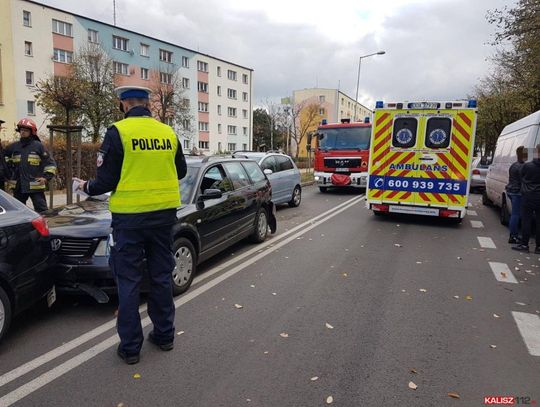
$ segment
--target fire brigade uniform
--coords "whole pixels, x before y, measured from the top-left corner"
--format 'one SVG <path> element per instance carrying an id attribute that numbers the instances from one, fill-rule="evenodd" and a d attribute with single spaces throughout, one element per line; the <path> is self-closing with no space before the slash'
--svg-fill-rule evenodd
<path id="1" fill-rule="evenodd" d="M 24 203 L 31 197 L 34 208 L 37 212 L 42 212 L 47 210 L 47 204 L 44 192 L 46 188 L 45 184 L 39 182 L 36 178 L 45 178 L 48 182 L 56 175 L 56 166 L 55 162 L 37 136 L 36 131 L 35 124 L 28 119 L 24 119 L 19 122 L 18 128 L 25 127 L 31 128 L 32 134 L 27 137 L 21 137 L 20 140 L 11 144 L 6 148 L 4 154 L 8 173 L 8 187 L 14 190 L 14 197 Z M 27 126 L 25 120 L 29 122 Z"/>
<path id="2" fill-rule="evenodd" d="M 119 300 L 117 327 L 121 342 L 118 348 L 118 355 L 128 363 L 137 363 L 143 340 L 139 311 L 139 289 L 142 277 L 141 266 L 145 257 L 151 284 L 148 300 L 148 313 L 154 325 L 150 340 L 164 350 L 171 350 L 174 339 L 174 319 L 175 311 L 172 293 L 172 272 L 175 266 L 172 248 L 172 228 L 176 220 L 176 210 L 180 205 L 179 180 L 185 176 L 187 168 L 181 146 L 173 130 L 168 126 L 152 118 L 149 110 L 142 106 L 135 106 L 125 114 L 125 119 L 115 123 L 107 132 L 98 155 L 97 178 L 85 183 L 84 190 L 90 195 L 98 195 L 112 191 L 109 206 L 112 216 L 113 240 L 111 247 L 110 265 L 117 284 Z M 121 99 L 148 97 L 148 93 L 132 88 L 118 94 Z"/>

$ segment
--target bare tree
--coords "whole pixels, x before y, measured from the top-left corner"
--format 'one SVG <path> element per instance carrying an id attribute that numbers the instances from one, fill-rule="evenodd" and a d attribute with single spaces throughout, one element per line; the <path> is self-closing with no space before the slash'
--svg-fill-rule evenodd
<path id="1" fill-rule="evenodd" d="M 321 118 L 319 112 L 321 107 L 319 103 L 311 102 L 312 103 L 302 102 L 292 106 L 291 111 L 292 121 L 291 138 L 294 145 L 290 147 L 294 152 L 295 158 L 298 158 L 302 141 L 306 138 L 308 133 L 316 130 Z"/>

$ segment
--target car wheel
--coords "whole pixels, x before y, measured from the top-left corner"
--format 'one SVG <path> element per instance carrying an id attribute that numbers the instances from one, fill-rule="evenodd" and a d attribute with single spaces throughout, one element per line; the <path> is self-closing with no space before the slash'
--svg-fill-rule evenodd
<path id="1" fill-rule="evenodd" d="M 325 193 L 327 192 L 328 188 L 329 187 L 319 187 L 320 192 Z"/>
<path id="2" fill-rule="evenodd" d="M 500 209 L 500 223 L 503 225 L 507 226 L 509 222 L 510 214 L 509 216 L 508 208 L 506 200 L 506 197 L 503 196 Z"/>
<path id="3" fill-rule="evenodd" d="M 251 240 L 256 243 L 260 243 L 266 240 L 268 232 L 268 218 L 267 213 L 265 209 L 261 207 L 258 212 L 255 221 L 255 225 L 253 234 L 251 236 Z"/>
<path id="4" fill-rule="evenodd" d="M 0 341 L 1 341 L 8 329 L 11 321 L 11 304 L 8 296 L 1 286 L 0 288 Z"/>
<path id="5" fill-rule="evenodd" d="M 194 247 L 190 240 L 182 237 L 174 241 L 173 247 L 175 266 L 172 275 L 173 295 L 176 296 L 181 294 L 188 290 L 193 280 L 196 269 L 196 252 Z"/>
<path id="6" fill-rule="evenodd" d="M 294 188 L 291 201 L 289 201 L 288 205 L 291 207 L 297 207 L 300 205 L 301 201 L 301 187 L 298 185 Z"/>

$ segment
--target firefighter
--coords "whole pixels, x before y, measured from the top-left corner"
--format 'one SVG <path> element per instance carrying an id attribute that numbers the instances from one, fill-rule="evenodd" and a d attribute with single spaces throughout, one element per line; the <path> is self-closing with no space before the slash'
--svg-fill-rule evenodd
<path id="1" fill-rule="evenodd" d="M 149 108 L 149 89 L 134 86 L 117 88 L 117 92 L 125 118 L 108 129 L 97 157 L 97 176 L 95 180 L 85 181 L 79 180 L 81 189 L 89 195 L 98 195 L 112 191 L 109 206 L 112 216 L 112 233 L 110 265 L 116 280 L 119 300 L 117 327 L 120 343 L 117 349 L 117 355 L 128 364 L 138 363 L 140 351 L 144 340 L 139 312 L 139 289 L 142 277 L 141 266 L 145 256 L 150 282 L 150 293 L 148 299 L 148 313 L 153 323 L 153 329 L 147 339 L 163 351 L 172 350 L 174 345 L 174 322 L 175 310 L 172 293 L 172 274 L 175 264 L 172 248 L 172 228 L 176 220 L 176 211 L 180 204 L 179 180 L 185 176 L 187 169 L 181 146 L 172 128 L 152 118 Z"/>
<path id="2" fill-rule="evenodd" d="M 56 165 L 54 160 L 40 141 L 37 135 L 37 127 L 34 121 L 27 118 L 23 118 L 17 123 L 16 131 L 20 133 L 20 140 L 9 145 L 6 147 L 4 154 L 9 174 L 8 179 L 8 186 L 14 190 L 14 197 L 26 205 L 28 198 L 31 198 L 34 208 L 38 212 L 42 212 L 47 210 L 47 203 L 45 197 L 46 182 L 52 179 L 56 174 Z"/>

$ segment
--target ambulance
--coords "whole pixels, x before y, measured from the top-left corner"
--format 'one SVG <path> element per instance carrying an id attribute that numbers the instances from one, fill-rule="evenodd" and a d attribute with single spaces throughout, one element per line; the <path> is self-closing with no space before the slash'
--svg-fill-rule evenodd
<path id="1" fill-rule="evenodd" d="M 475 100 L 463 101 L 414 102 L 392 103 L 376 102 L 370 147 L 368 174 L 368 187 L 366 195 L 367 207 L 377 215 L 388 213 L 400 213 L 449 218 L 453 218 L 459 221 L 465 216 L 467 207 L 477 118 L 477 105 Z"/>

